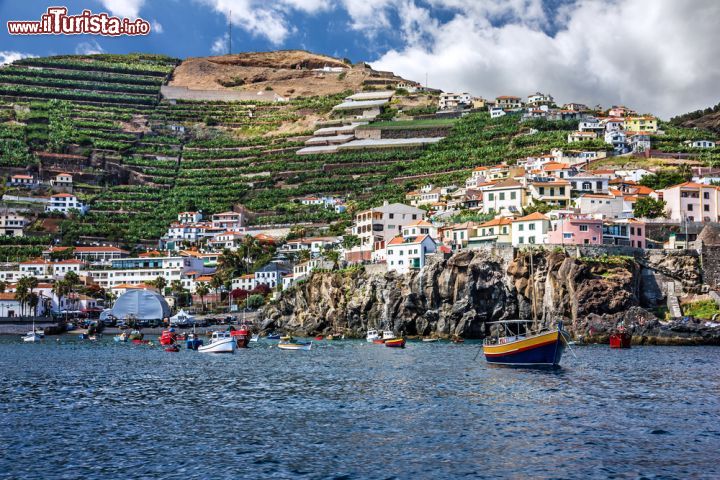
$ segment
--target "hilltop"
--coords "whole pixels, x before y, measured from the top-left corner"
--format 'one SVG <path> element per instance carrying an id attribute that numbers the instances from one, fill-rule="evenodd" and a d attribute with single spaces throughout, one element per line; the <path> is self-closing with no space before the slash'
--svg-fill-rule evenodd
<path id="1" fill-rule="evenodd" d="M 168 85 L 175 87 L 186 87 L 193 90 L 231 90 L 252 92 L 270 90 L 286 98 L 294 98 L 321 95 L 332 95 L 348 90 L 358 91 L 368 87 L 383 87 L 396 84 L 404 79 L 389 72 L 378 72 L 363 63 L 352 64 L 348 59 L 341 59 L 300 50 L 284 50 L 269 52 L 252 52 L 210 57 L 187 58 L 175 69 Z"/>
<path id="2" fill-rule="evenodd" d="M 710 107 L 703 110 L 698 110 L 675 117 L 671 120 L 673 124 L 687 128 L 695 128 L 712 132 L 716 134 L 720 134 L 720 103 L 719 103 L 713 107 Z"/>

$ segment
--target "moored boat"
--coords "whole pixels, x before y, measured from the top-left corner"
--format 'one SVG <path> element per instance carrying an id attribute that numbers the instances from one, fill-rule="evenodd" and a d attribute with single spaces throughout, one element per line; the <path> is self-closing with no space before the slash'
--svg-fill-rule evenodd
<path id="1" fill-rule="evenodd" d="M 22 341 L 26 343 L 36 343 L 41 341 L 42 337 L 34 331 L 31 331 L 21 337 Z"/>
<path id="2" fill-rule="evenodd" d="M 381 339 L 381 338 L 378 331 L 376 330 L 369 330 L 367 333 L 366 337 L 366 341 L 369 343 L 376 343 L 375 340 Z"/>
<path id="3" fill-rule="evenodd" d="M 426 343 L 439 342 L 440 339 L 438 338 L 424 338 L 423 337 L 422 342 Z"/>
<path id="4" fill-rule="evenodd" d="M 268 333 L 266 337 L 269 340 L 276 340 L 280 339 L 280 334 L 279 334 L 272 332 L 270 333 Z"/>
<path id="5" fill-rule="evenodd" d="M 401 337 L 402 338 L 397 338 L 389 339 L 384 342 L 386 347 L 395 348 L 405 348 L 406 341 L 405 339 Z"/>
<path id="6" fill-rule="evenodd" d="M 280 342 L 277 347 L 284 350 L 311 350 L 312 346 L 312 342 L 299 342 L 293 341 L 295 342 Z"/>
<path id="7" fill-rule="evenodd" d="M 382 339 L 386 341 L 387 343 L 387 340 L 391 340 L 396 338 L 396 336 L 393 331 L 389 330 L 385 330 L 382 334 Z"/>
<path id="8" fill-rule="evenodd" d="M 251 333 L 249 329 L 246 325 L 242 325 L 237 329 L 233 329 L 231 326 L 230 336 L 234 338 L 237 344 L 237 348 L 247 348 L 250 341 Z"/>
<path id="9" fill-rule="evenodd" d="M 166 352 L 179 352 L 179 348 L 177 344 L 173 344 L 168 346 L 164 349 Z"/>
<path id="10" fill-rule="evenodd" d="M 160 344 L 164 346 L 174 345 L 177 341 L 177 337 L 175 333 L 175 328 L 170 328 L 167 330 L 163 330 L 160 337 Z"/>
<path id="11" fill-rule="evenodd" d="M 384 344 L 385 342 L 385 340 L 381 338 L 375 338 L 377 339 L 373 339 L 372 342 L 374 344 Z"/>
<path id="12" fill-rule="evenodd" d="M 197 347 L 198 352 L 207 353 L 234 353 L 237 347 L 236 340 L 227 332 L 214 332 L 212 335 L 210 344 Z"/>
<path id="13" fill-rule="evenodd" d="M 464 343 L 464 339 L 461 337 L 456 337 L 458 336 L 454 337 L 453 336 L 452 341 L 451 339 L 452 343 L 459 344 Z"/>
<path id="14" fill-rule="evenodd" d="M 114 338 L 113 338 L 115 342 L 127 342 L 129 339 L 129 335 L 125 332 L 122 333 L 117 335 L 115 335 Z"/>
<path id="15" fill-rule="evenodd" d="M 625 326 L 621 323 L 610 336 L 609 341 L 610 348 L 615 348 L 626 349 L 631 348 L 632 334 Z"/>
<path id="16" fill-rule="evenodd" d="M 260 336 L 259 332 L 258 334 L 253 334 L 250 339 L 251 340 L 249 341 L 254 343 L 259 341 Z"/>
<path id="17" fill-rule="evenodd" d="M 560 321 L 555 329 L 533 332 L 530 327 L 533 320 L 508 320 L 489 323 L 502 327 L 498 334 L 486 338 L 483 344 L 483 352 L 488 363 L 506 365 L 529 366 L 558 367 L 565 348 L 568 335 L 564 330 Z"/>
<path id="18" fill-rule="evenodd" d="M 138 330 L 132 330 L 129 335 L 129 339 L 132 340 L 142 340 L 144 336 L 144 334 Z"/>
<path id="19" fill-rule="evenodd" d="M 321 341 L 325 338 L 321 335 L 318 335 L 314 337 L 314 340 L 317 341 Z"/>
<path id="20" fill-rule="evenodd" d="M 198 350 L 199 347 L 203 345 L 203 340 L 199 338 L 198 334 L 192 333 L 191 333 L 187 335 L 186 344 L 186 348 L 190 350 Z"/>

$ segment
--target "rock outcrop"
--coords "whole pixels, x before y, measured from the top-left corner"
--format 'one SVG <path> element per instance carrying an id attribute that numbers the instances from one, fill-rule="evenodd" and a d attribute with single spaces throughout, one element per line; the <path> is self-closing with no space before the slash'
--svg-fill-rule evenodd
<path id="1" fill-rule="evenodd" d="M 561 319 L 572 334 L 589 338 L 602 338 L 622 320 L 635 325 L 639 334 L 654 339 L 660 329 L 665 328 L 652 313 L 663 300 L 665 278 L 675 279 L 687 292 L 701 291 L 701 284 L 697 256 L 660 254 L 641 258 L 618 257 L 575 258 L 562 251 L 537 251 L 532 255 L 520 252 L 512 261 L 485 250 L 465 250 L 445 259 L 436 257 L 421 270 L 402 275 L 394 273 L 368 273 L 362 270 L 314 273 L 305 281 L 285 291 L 278 300 L 267 306 L 262 313 L 263 329 L 278 328 L 304 334 L 339 332 L 361 337 L 369 329 L 389 329 L 408 335 L 462 336 L 468 338 L 482 338 L 487 332 L 487 321 L 535 317 L 539 323 L 550 325 Z"/>

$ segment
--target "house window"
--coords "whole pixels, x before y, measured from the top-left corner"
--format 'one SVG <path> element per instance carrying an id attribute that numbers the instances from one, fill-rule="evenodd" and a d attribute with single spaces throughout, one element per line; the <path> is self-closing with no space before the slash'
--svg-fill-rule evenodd
<path id="1" fill-rule="evenodd" d="M 570 233 L 563 233 L 563 238 L 566 239 L 570 239 L 572 238 L 572 234 Z"/>
<path id="2" fill-rule="evenodd" d="M 603 189 L 603 185 L 601 181 L 597 181 L 599 182 L 596 182 L 596 186 L 598 190 L 602 190 Z"/>
<path id="3" fill-rule="evenodd" d="M 544 195 L 545 191 L 544 187 L 539 187 L 539 193 L 540 195 Z"/>
<path id="4" fill-rule="evenodd" d="M 535 244 L 535 238 L 536 237 L 532 236 L 528 238 L 529 243 L 531 244 Z"/>
<path id="5" fill-rule="evenodd" d="M 688 204 L 687 209 L 689 211 L 693 211 L 693 204 Z"/>
<path id="6" fill-rule="evenodd" d="M 524 231 L 524 223 L 523 225 L 522 223 L 518 225 L 518 230 L 520 231 Z"/>
<path id="7" fill-rule="evenodd" d="M 394 214 L 393 213 L 389 213 L 389 219 L 393 219 L 394 218 Z"/>
<path id="8" fill-rule="evenodd" d="M 493 201 L 494 199 L 494 195 L 493 193 L 489 193 L 488 195 L 488 199 L 489 201 Z"/>
<path id="9" fill-rule="evenodd" d="M 709 205 L 705 204 L 704 206 L 704 210 L 705 212 L 709 212 Z"/>
<path id="10" fill-rule="evenodd" d="M 530 223 L 528 227 L 529 230 L 535 230 L 535 225 L 534 223 Z"/>
<path id="11" fill-rule="evenodd" d="M 583 182 L 582 185 L 582 190 L 592 190 L 592 184 L 589 182 Z"/>
<path id="12" fill-rule="evenodd" d="M 505 194 L 504 192 L 500 192 L 499 195 L 499 200 L 501 201 L 505 200 Z"/>
<path id="13" fill-rule="evenodd" d="M 522 244 L 524 243 L 524 237 L 520 236 L 522 237 L 519 237 L 519 243 Z"/>
<path id="14" fill-rule="evenodd" d="M 510 192 L 510 196 L 511 200 L 515 200 L 516 198 L 516 192 Z"/>
<path id="15" fill-rule="evenodd" d="M 583 232 L 587 232 L 588 230 L 588 225 L 580 225 L 579 227 L 579 231 Z"/>

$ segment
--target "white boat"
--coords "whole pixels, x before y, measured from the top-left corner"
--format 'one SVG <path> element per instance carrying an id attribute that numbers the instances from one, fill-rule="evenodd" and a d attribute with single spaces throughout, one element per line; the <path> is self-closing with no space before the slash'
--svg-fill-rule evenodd
<path id="1" fill-rule="evenodd" d="M 42 338 L 40 335 L 33 331 L 29 332 L 25 335 L 21 337 L 23 341 L 24 342 L 29 343 L 33 343 L 40 342 Z"/>
<path id="2" fill-rule="evenodd" d="M 376 330 L 369 330 L 367 333 L 366 338 L 367 342 L 371 343 L 375 340 L 379 339 L 380 337 L 379 332 Z"/>
<path id="3" fill-rule="evenodd" d="M 23 342 L 28 343 L 36 343 L 41 341 L 44 336 L 44 330 L 40 329 L 36 329 L 35 324 L 34 317 L 33 319 L 32 330 L 26 334 L 22 338 Z"/>
<path id="4" fill-rule="evenodd" d="M 385 340 L 391 340 L 396 338 L 396 337 L 393 331 L 385 330 L 383 333 L 382 339 Z"/>
<path id="5" fill-rule="evenodd" d="M 278 344 L 278 348 L 286 350 L 311 350 L 312 346 L 312 342 L 305 343 L 303 342 L 284 343 L 282 342 Z"/>
<path id="6" fill-rule="evenodd" d="M 259 332 L 258 334 L 253 334 L 251 337 L 250 342 L 258 342 L 260 337 L 260 336 Z"/>
<path id="7" fill-rule="evenodd" d="M 211 339 L 211 344 L 200 346 L 197 349 L 198 352 L 209 353 L 234 353 L 237 347 L 235 339 L 231 336 L 229 332 L 213 332 Z"/>
<path id="8" fill-rule="evenodd" d="M 422 342 L 429 343 L 433 342 L 437 342 L 441 339 L 437 338 L 424 338 L 423 337 Z"/>

